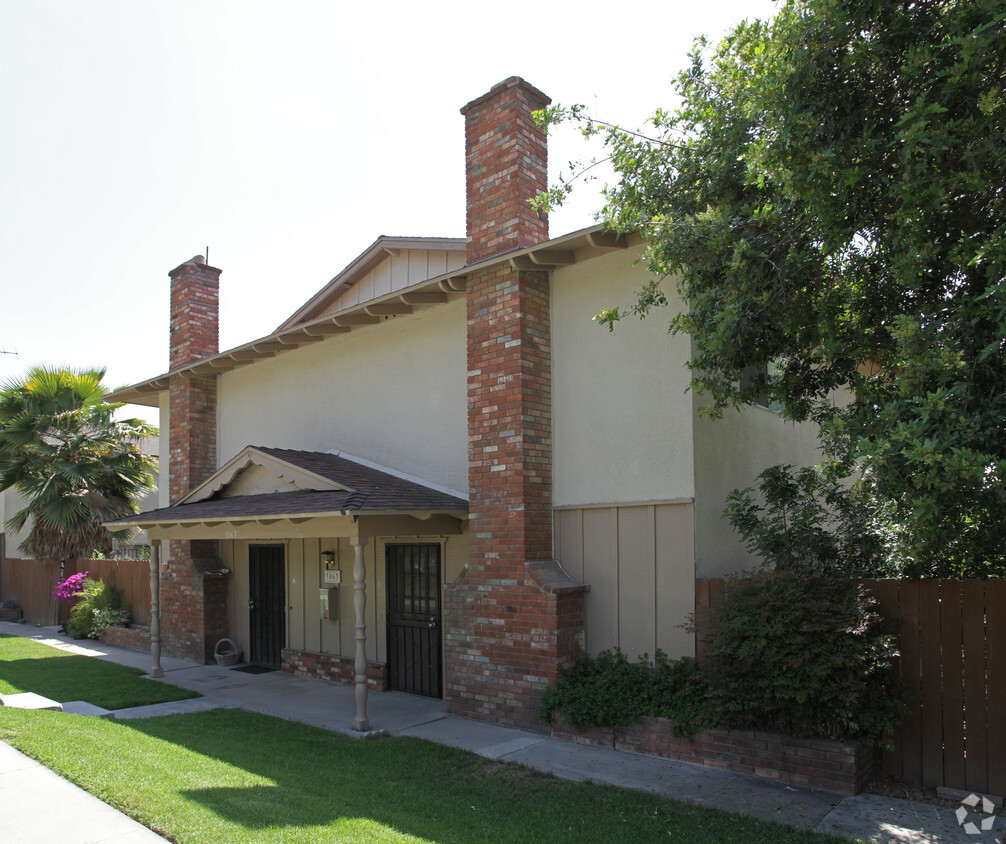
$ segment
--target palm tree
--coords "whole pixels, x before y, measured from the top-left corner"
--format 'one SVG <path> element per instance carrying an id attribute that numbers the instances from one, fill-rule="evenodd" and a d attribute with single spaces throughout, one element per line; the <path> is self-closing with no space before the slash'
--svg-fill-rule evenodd
<path id="1" fill-rule="evenodd" d="M 38 366 L 30 369 L 23 380 L 12 380 L 0 386 L 0 491 L 15 487 L 29 504 L 7 520 L 6 529 L 17 533 L 30 526 L 20 551 L 36 559 L 60 560 L 62 573 L 65 560 L 91 557 L 94 551 L 110 552 L 114 539 L 124 538 L 128 531 L 111 532 L 101 523 L 136 512 L 136 499 L 141 493 L 152 488 L 156 459 L 142 453 L 139 441 L 156 434 L 156 428 L 139 419 L 117 420 L 113 417 L 122 404 L 104 402 L 104 369 L 78 370 Z"/>

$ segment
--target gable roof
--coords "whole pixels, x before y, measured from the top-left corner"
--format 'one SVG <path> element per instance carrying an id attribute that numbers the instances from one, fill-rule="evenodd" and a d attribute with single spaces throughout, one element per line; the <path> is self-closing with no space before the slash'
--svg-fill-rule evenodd
<path id="1" fill-rule="evenodd" d="M 159 524 L 265 518 L 312 518 L 345 515 L 369 515 L 403 513 L 436 513 L 462 516 L 468 513 L 468 501 L 460 495 L 413 480 L 341 454 L 249 446 L 176 505 L 115 520 L 107 524 L 117 527 L 149 527 Z M 316 477 L 325 488 L 224 497 L 220 494 L 241 469 L 253 463 L 281 470 L 284 478 Z"/>
<path id="2" fill-rule="evenodd" d="M 309 460 L 303 456 L 317 453 L 247 446 L 230 460 L 218 469 L 206 480 L 181 499 L 177 504 L 189 504 L 218 497 L 228 497 L 220 495 L 244 470 L 252 466 L 264 467 L 276 480 L 293 484 L 303 491 L 353 491 L 330 476 L 336 472 L 332 468 L 327 475 L 307 466 L 317 466 L 317 461 Z"/>
<path id="3" fill-rule="evenodd" d="M 444 253 L 440 267 L 441 271 L 456 269 L 464 264 L 467 241 L 463 238 L 429 237 L 391 237 L 382 235 L 317 293 L 279 326 L 276 331 L 281 332 L 325 315 L 350 288 L 358 284 L 380 265 L 396 257 L 403 251 L 420 250 L 429 253 Z M 417 280 L 422 280 L 440 274 L 435 272 Z"/>

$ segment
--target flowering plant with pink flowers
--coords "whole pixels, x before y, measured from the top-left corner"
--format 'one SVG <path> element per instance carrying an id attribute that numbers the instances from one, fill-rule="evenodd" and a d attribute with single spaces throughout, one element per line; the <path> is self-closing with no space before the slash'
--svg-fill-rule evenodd
<path id="1" fill-rule="evenodd" d="M 59 582 L 54 592 L 54 598 L 58 601 L 68 601 L 72 603 L 76 602 L 83 594 L 83 582 L 90 572 L 85 572 L 74 574 Z"/>

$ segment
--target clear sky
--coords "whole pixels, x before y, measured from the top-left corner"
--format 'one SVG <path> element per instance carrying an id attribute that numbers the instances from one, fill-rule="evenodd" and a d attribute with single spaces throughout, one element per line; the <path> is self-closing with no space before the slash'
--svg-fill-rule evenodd
<path id="1" fill-rule="evenodd" d="M 221 268 L 221 350 L 266 335 L 380 235 L 465 236 L 463 105 L 510 75 L 519 75 L 560 103 L 586 102 L 600 118 L 637 126 L 656 108 L 674 106 L 670 83 L 698 34 L 718 38 L 744 17 L 768 17 L 777 9 L 773 0 L 642 0 L 623 6 L 609 2 L 384 2 L 368 4 L 315 0 L 0 0 L 0 351 L 0 376 L 3 382 L 36 363 L 107 367 L 110 387 L 134 383 L 167 370 L 168 270 L 209 248 L 210 264 Z M 575 201 L 549 218 L 553 237 L 592 224 L 597 190 L 581 190 Z M 590 154 L 572 131 L 559 131 L 550 138 L 550 180 L 571 159 Z"/>

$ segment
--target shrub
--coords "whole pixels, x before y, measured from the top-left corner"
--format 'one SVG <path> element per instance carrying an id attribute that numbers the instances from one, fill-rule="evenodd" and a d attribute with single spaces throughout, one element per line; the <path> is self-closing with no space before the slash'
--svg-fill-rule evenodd
<path id="1" fill-rule="evenodd" d="M 98 638 L 102 630 L 110 626 L 125 626 L 129 619 L 128 610 L 122 607 L 120 590 L 99 580 L 88 578 L 83 579 L 77 601 L 71 609 L 66 632 L 74 639 L 91 638 Z"/>
<path id="2" fill-rule="evenodd" d="M 552 724 L 554 711 L 560 711 L 571 725 L 579 729 L 590 727 L 622 727 L 638 721 L 642 716 L 666 717 L 673 721 L 675 734 L 690 735 L 701 725 L 706 689 L 694 660 L 687 658 L 672 661 L 661 651 L 657 651 L 655 664 L 651 664 L 646 654 L 633 664 L 619 649 L 602 651 L 595 659 L 585 655 L 579 659 L 575 666 L 562 674 L 556 688 L 547 690 L 538 711 L 538 718 Z"/>
<path id="3" fill-rule="evenodd" d="M 796 736 L 860 740 L 878 746 L 886 745 L 903 712 L 891 661 L 896 654 L 891 637 L 885 632 L 865 590 L 854 582 L 780 572 L 741 579 L 729 585 L 713 618 L 705 671 L 713 691 L 710 699 L 716 724 L 725 728 L 770 730 Z"/>
<path id="4" fill-rule="evenodd" d="M 759 475 L 757 495 L 752 489 L 735 490 L 728 495 L 724 514 L 742 538 L 747 549 L 763 558 L 764 563 L 776 571 L 791 571 L 799 574 L 838 577 L 895 577 L 904 563 L 895 551 L 897 544 L 891 516 L 880 503 L 870 498 L 867 486 L 848 483 L 836 477 L 834 467 L 806 467 L 798 469 L 788 465 L 769 467 Z"/>

